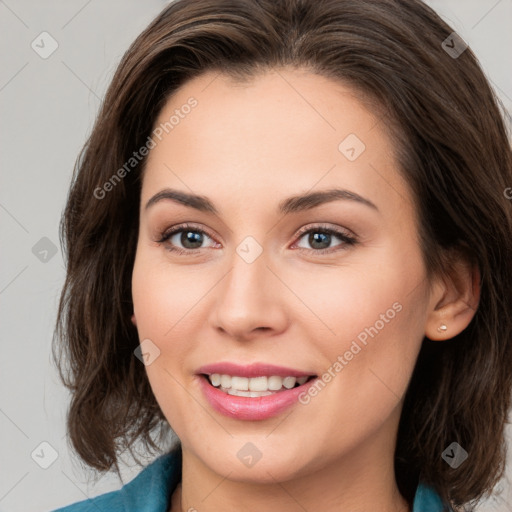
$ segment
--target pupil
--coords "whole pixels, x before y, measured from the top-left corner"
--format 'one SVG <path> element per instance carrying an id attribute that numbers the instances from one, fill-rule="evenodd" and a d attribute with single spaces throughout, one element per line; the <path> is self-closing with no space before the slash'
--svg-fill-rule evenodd
<path id="1" fill-rule="evenodd" d="M 310 245 L 314 248 L 321 249 L 328 248 L 330 244 L 330 239 L 331 235 L 327 233 L 311 233 L 309 237 L 309 241 Z M 317 243 L 320 243 L 320 247 L 316 246 Z"/>
<path id="2" fill-rule="evenodd" d="M 181 236 L 181 243 L 182 243 L 184 247 L 191 248 L 199 248 L 202 244 L 202 235 L 203 234 L 195 232 L 190 231 L 186 232 L 183 232 Z M 186 245 L 189 243 L 193 244 L 192 245 L 192 247 Z"/>

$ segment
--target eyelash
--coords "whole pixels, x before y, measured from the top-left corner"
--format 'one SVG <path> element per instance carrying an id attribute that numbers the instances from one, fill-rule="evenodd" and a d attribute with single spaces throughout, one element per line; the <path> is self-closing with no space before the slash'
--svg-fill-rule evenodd
<path id="1" fill-rule="evenodd" d="M 335 252 L 339 250 L 345 250 L 349 247 L 358 244 L 358 239 L 354 236 L 350 236 L 344 231 L 338 230 L 320 225 L 317 226 L 301 228 L 296 236 L 299 240 L 305 235 L 312 232 L 333 235 L 341 240 L 344 243 L 337 246 L 323 249 L 307 249 L 302 247 L 298 247 L 299 251 L 313 252 L 320 255 Z M 202 234 L 207 236 L 213 240 L 214 238 L 208 232 L 193 225 L 185 223 L 174 227 L 169 230 L 165 231 L 160 234 L 160 238 L 157 243 L 165 243 L 174 235 L 183 231 L 189 231 Z M 188 249 L 184 249 L 166 244 L 166 250 L 181 255 L 189 255 L 194 254 L 204 248 Z"/>

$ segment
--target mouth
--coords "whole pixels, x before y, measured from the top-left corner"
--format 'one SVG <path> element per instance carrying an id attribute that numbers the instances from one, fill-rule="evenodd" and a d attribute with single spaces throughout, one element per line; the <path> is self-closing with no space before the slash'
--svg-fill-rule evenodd
<path id="1" fill-rule="evenodd" d="M 297 388 L 305 384 L 316 377 L 316 375 L 304 376 L 297 377 L 289 376 L 282 377 L 278 375 L 247 377 L 225 374 L 214 373 L 212 374 L 200 374 L 211 386 L 223 392 L 232 396 L 255 398 L 281 393 L 291 389 Z"/>
<path id="2" fill-rule="evenodd" d="M 206 399 L 215 411 L 232 418 L 252 421 L 268 419 L 279 414 L 299 401 L 299 396 L 307 391 L 317 378 L 317 374 L 266 364 L 254 364 L 247 366 L 243 366 L 230 363 L 220 363 L 201 367 L 197 373 L 201 389 Z"/>

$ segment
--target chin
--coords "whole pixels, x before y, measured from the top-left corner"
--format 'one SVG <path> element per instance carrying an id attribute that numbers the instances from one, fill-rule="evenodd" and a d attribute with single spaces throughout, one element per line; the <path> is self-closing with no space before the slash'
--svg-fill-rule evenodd
<path id="1" fill-rule="evenodd" d="M 322 463 L 314 464 L 303 451 L 304 442 L 299 440 L 288 440 L 291 444 L 287 449 L 280 443 L 270 442 L 262 437 L 256 438 L 252 436 L 252 441 L 238 437 L 230 439 L 229 443 L 204 443 L 217 448 L 203 452 L 205 448 L 202 444 L 200 450 L 195 452 L 197 457 L 212 471 L 220 475 L 226 476 L 229 480 L 238 482 L 267 484 L 269 483 L 282 482 L 303 476 L 322 467 Z"/>

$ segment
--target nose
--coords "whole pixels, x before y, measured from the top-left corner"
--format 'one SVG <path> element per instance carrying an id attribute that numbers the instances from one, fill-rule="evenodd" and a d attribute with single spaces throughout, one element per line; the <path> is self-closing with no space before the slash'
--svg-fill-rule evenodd
<path id="1" fill-rule="evenodd" d="M 212 314 L 212 323 L 216 329 L 225 335 L 240 341 L 246 341 L 263 336 L 268 337 L 283 331 L 286 327 L 288 321 L 285 308 L 286 292 L 285 288 L 276 275 L 276 270 L 269 268 L 265 251 L 251 263 L 247 262 L 234 251 L 231 268 L 226 275 L 215 289 L 216 294 Z"/>

